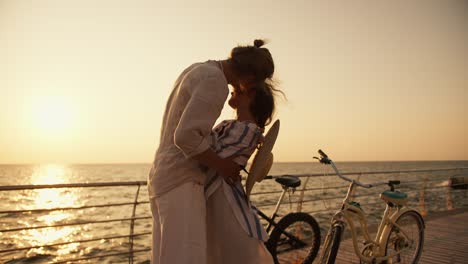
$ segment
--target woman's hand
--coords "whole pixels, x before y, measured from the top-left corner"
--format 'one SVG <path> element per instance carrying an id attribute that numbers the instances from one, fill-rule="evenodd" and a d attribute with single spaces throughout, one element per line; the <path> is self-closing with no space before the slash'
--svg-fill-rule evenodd
<path id="1" fill-rule="evenodd" d="M 227 159 L 224 159 L 224 164 L 219 164 L 221 165 L 219 169 L 218 168 L 218 172 L 220 175 L 228 184 L 233 185 L 237 182 L 240 182 L 242 178 L 240 174 L 241 167 L 236 163 L 231 160 Z"/>
<path id="2" fill-rule="evenodd" d="M 198 155 L 194 156 L 194 157 L 199 163 L 215 170 L 221 175 L 228 184 L 232 185 L 241 180 L 240 172 L 241 168 L 239 165 L 230 159 L 224 159 L 220 158 L 217 154 L 210 149 L 209 149 Z"/>

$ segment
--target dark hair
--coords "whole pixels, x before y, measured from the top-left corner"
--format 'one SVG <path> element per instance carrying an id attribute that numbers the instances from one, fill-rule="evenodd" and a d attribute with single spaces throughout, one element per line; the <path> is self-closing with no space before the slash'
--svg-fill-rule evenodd
<path id="1" fill-rule="evenodd" d="M 268 78 L 272 78 L 274 71 L 274 66 L 273 59 L 268 49 L 262 47 L 266 41 L 258 39 L 254 41 L 254 46 L 239 46 L 231 50 L 231 54 L 229 59 L 233 66 L 234 70 L 239 76 L 243 76 L 252 74 L 257 82 L 261 82 Z"/>
<path id="2" fill-rule="evenodd" d="M 279 92 L 283 94 L 280 90 L 275 88 L 272 82 L 266 81 L 259 84 L 254 88 L 255 92 L 254 98 L 251 103 L 250 108 L 251 113 L 254 117 L 257 124 L 260 128 L 263 128 L 271 122 L 275 109 L 275 93 Z"/>

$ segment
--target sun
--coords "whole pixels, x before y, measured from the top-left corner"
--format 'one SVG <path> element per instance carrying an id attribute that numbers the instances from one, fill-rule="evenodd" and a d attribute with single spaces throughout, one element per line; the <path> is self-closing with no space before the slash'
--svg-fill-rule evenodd
<path id="1" fill-rule="evenodd" d="M 73 106 L 70 102 L 66 97 L 52 96 L 48 96 L 46 97 L 41 97 L 37 99 L 33 108 L 33 119 L 34 125 L 39 131 L 48 135 L 55 135 L 62 134 L 71 128 L 74 122 L 74 115 Z"/>

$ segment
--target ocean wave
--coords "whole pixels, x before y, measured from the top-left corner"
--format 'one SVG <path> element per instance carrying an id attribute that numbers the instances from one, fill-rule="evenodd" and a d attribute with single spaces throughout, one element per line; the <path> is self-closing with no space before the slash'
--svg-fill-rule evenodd
<path id="1" fill-rule="evenodd" d="M 39 254 L 29 257 L 23 257 L 7 261 L 5 264 L 21 264 L 44 263 L 49 262 L 53 260 L 54 256 L 49 254 Z"/>

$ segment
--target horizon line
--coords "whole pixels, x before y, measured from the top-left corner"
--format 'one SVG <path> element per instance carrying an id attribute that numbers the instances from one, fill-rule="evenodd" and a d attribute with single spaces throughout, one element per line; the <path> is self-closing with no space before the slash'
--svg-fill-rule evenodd
<path id="1" fill-rule="evenodd" d="M 29 163 L 0 163 L 0 166 L 17 165 L 151 165 L 153 162 L 78 162 L 74 163 L 70 162 L 40 162 L 38 163 L 34 162 Z M 348 162 L 352 163 L 365 162 L 464 162 L 468 162 L 468 159 L 458 159 L 452 160 L 448 159 L 446 160 L 338 160 L 333 162 Z M 316 161 L 274 161 L 274 163 L 315 163 L 319 163 Z"/>

